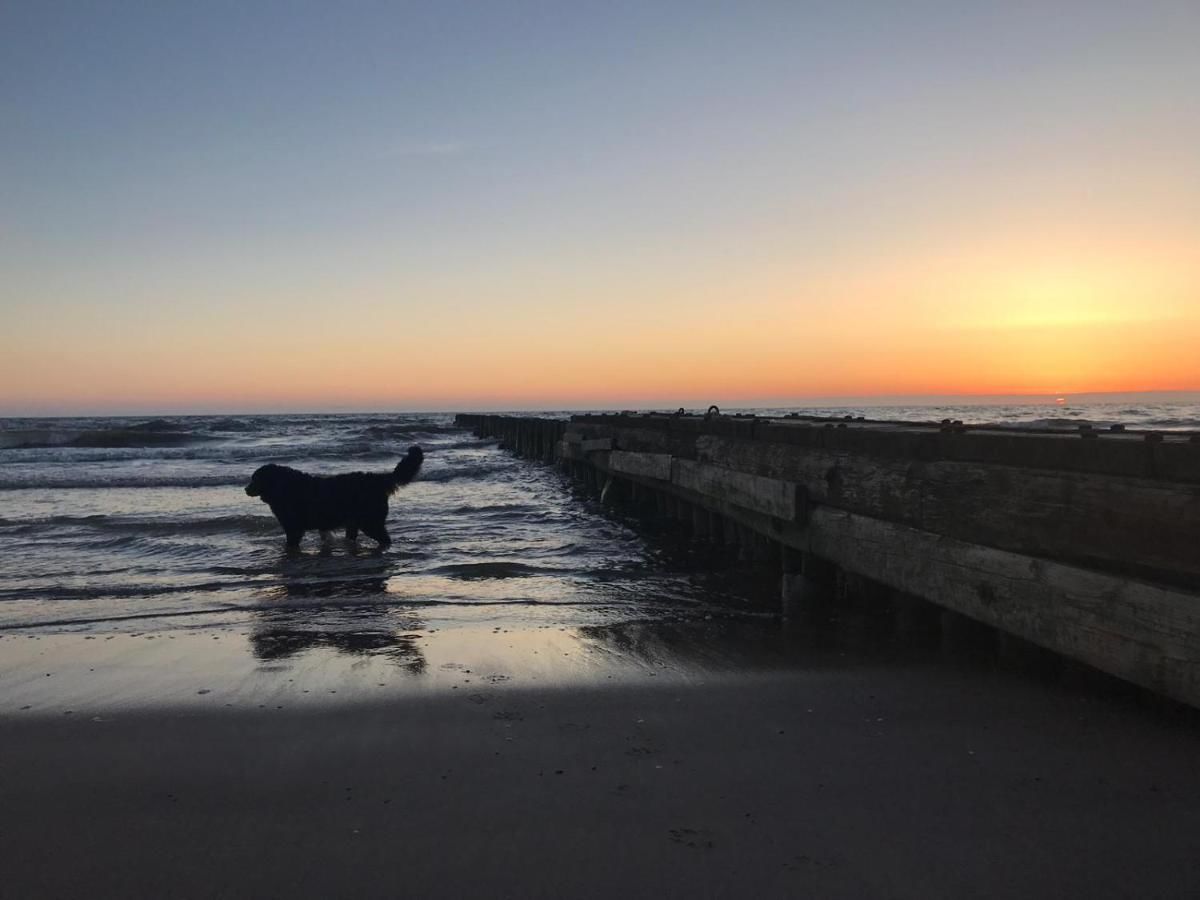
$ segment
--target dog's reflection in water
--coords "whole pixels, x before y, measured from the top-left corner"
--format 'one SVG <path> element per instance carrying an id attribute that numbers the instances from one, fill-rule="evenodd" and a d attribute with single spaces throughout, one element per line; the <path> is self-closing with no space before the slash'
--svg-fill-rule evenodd
<path id="1" fill-rule="evenodd" d="M 366 572 L 357 564 L 353 570 L 331 571 L 320 565 L 284 565 L 279 593 L 272 599 L 272 605 L 260 609 L 249 639 L 254 656 L 263 662 L 287 659 L 311 650 L 324 650 L 385 659 L 408 673 L 424 673 L 427 663 L 417 641 L 424 622 L 412 612 L 399 610 L 384 603 L 387 592 L 387 564 L 382 562 Z"/>

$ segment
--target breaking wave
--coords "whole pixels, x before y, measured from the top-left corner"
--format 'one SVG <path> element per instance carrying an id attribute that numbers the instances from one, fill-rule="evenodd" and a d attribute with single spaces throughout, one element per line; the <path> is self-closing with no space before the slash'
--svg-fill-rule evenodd
<path id="1" fill-rule="evenodd" d="M 168 423 L 146 423 L 146 427 L 135 427 L 95 430 L 69 430 L 41 429 L 0 431 L 0 449 L 11 450 L 53 448 L 125 448 L 177 446 L 206 439 L 206 437 L 189 431 L 166 427 Z"/>
<path id="2" fill-rule="evenodd" d="M 14 522 L 0 518 L 0 527 L 18 529 L 23 533 L 33 533 L 49 529 L 66 528 L 121 534 L 145 534 L 150 535 L 240 533 L 254 534 L 278 531 L 277 521 L 271 515 L 231 515 L 208 518 L 184 519 L 165 518 L 145 519 L 98 514 L 87 516 L 54 516 L 39 520 Z"/>
<path id="3" fill-rule="evenodd" d="M 431 570 L 432 574 L 468 580 L 475 579 L 492 579 L 521 578 L 560 574 L 565 570 L 560 568 L 540 567 L 509 561 L 497 561 L 499 562 L 468 563 L 442 566 Z"/>
<path id="4" fill-rule="evenodd" d="M 120 488 L 199 488 L 229 486 L 244 486 L 248 480 L 246 475 L 235 476 L 230 474 L 192 475 L 171 473 L 157 474 L 114 474 L 110 476 L 98 476 L 94 473 L 82 472 L 77 475 L 61 473 L 14 478 L 0 477 L 0 491 L 7 491 L 32 489 L 67 490 L 94 490 Z"/>

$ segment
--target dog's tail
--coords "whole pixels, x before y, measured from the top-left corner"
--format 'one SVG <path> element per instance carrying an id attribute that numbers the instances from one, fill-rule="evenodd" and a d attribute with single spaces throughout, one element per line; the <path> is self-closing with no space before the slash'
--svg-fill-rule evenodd
<path id="1" fill-rule="evenodd" d="M 422 449 L 415 445 L 409 448 L 406 455 L 396 466 L 392 475 L 392 486 L 393 490 L 412 481 L 420 470 L 424 456 Z"/>

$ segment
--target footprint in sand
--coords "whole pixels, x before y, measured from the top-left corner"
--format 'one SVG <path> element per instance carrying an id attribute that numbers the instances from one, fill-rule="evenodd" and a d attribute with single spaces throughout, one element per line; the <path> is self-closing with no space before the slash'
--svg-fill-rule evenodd
<path id="1" fill-rule="evenodd" d="M 712 849 L 716 846 L 709 833 L 705 829 L 676 828 L 668 830 L 669 835 L 672 842 L 696 849 Z"/>

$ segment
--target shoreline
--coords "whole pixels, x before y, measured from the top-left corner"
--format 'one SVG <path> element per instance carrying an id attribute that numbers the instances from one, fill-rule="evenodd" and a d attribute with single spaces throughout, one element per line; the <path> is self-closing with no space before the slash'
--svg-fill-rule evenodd
<path id="1" fill-rule="evenodd" d="M 13 633 L 0 635 L 0 715 L 81 715 L 160 710 L 204 711 L 226 708 L 308 707 L 492 689 L 575 687 L 660 681 L 683 684 L 700 683 L 728 672 L 780 671 L 805 666 L 825 667 L 869 661 L 871 656 L 804 646 L 766 618 L 731 614 L 728 618 L 634 621 L 601 626 L 518 625 L 491 621 L 468 625 L 393 622 L 387 629 L 378 618 L 365 619 L 358 625 L 300 618 L 283 623 L 176 631 L 97 633 Z"/>

